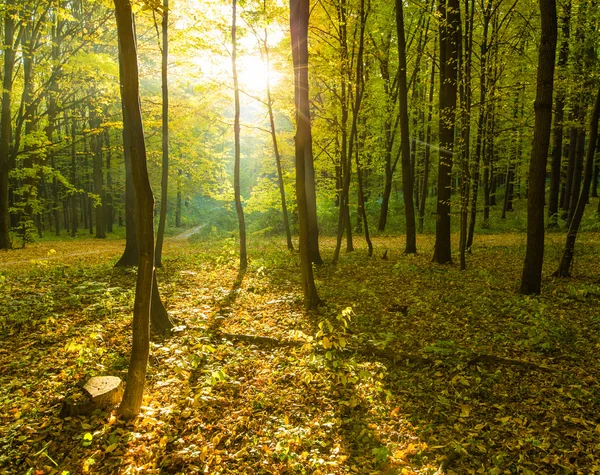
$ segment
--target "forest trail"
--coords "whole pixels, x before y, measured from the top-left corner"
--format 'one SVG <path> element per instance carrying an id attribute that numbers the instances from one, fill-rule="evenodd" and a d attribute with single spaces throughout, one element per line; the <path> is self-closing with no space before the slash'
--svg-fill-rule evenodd
<path id="1" fill-rule="evenodd" d="M 199 232 L 204 228 L 206 227 L 206 224 L 202 224 L 193 228 L 176 235 L 170 238 L 171 241 L 181 241 L 186 240 L 190 237 Z"/>

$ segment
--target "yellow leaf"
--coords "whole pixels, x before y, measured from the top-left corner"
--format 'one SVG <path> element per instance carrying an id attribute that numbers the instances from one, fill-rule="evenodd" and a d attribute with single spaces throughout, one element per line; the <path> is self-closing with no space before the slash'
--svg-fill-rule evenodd
<path id="1" fill-rule="evenodd" d="M 460 418 L 461 417 L 469 417 L 470 413 L 470 408 L 467 406 L 463 405 L 461 408 Z"/>
<path id="2" fill-rule="evenodd" d="M 328 337 L 324 337 L 322 341 L 322 345 L 325 349 L 329 349 L 332 346 L 330 341 Z"/>

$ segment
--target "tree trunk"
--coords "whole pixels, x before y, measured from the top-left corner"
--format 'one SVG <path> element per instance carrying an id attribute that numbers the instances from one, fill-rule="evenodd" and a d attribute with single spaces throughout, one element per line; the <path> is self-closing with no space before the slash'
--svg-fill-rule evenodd
<path id="1" fill-rule="evenodd" d="M 101 130 L 101 117 L 96 114 L 92 107 L 90 107 L 90 117 L 91 139 L 90 148 L 93 154 L 93 179 L 94 193 L 100 197 L 100 203 L 94 203 L 95 210 L 96 232 L 95 237 L 102 239 L 106 238 L 104 219 L 105 218 L 104 201 L 103 166 L 103 155 L 102 150 L 103 134 Z"/>
<path id="2" fill-rule="evenodd" d="M 468 231 L 468 219 L 470 184 L 470 146 L 471 124 L 471 100 L 472 96 L 471 87 L 471 67 L 473 32 L 473 27 L 475 4 L 475 0 L 465 0 L 465 27 L 464 36 L 462 36 L 462 44 L 464 47 L 459 48 L 461 72 L 460 88 L 461 108 L 461 160 L 460 183 L 461 200 L 460 219 L 460 238 L 459 247 L 460 267 L 461 271 L 466 269 L 466 255 Z"/>
<path id="3" fill-rule="evenodd" d="M 563 150 L 563 130 L 564 112 L 566 92 L 566 85 L 561 81 L 556 95 L 553 134 L 550 189 L 548 207 L 549 227 L 558 227 L 558 215 L 559 195 L 561 180 L 561 162 Z M 570 24 L 571 12 L 571 1 L 567 0 L 564 7 L 562 19 L 562 39 L 557 66 L 558 79 L 564 81 L 565 69 L 568 61 L 569 51 Z"/>
<path id="4" fill-rule="evenodd" d="M 438 186 L 436 224 L 436 237 L 433 261 L 439 264 L 452 263 L 451 252 L 450 205 L 452 182 L 452 167 L 454 144 L 454 130 L 457 96 L 457 71 L 458 49 L 461 22 L 460 15 L 460 6 L 458 0 L 440 0 L 438 8 L 440 19 L 440 116 L 439 124 L 440 148 L 438 174 Z"/>
<path id="5" fill-rule="evenodd" d="M 588 145 L 582 188 L 569 228 L 565 247 L 560 265 L 555 275 L 559 277 L 569 277 L 574 253 L 575 243 L 578 231 L 588 199 L 590 186 L 592 178 L 592 171 L 598 135 L 598 125 L 600 114 L 600 89 L 598 91 L 590 123 L 590 139 Z"/>
<path id="6" fill-rule="evenodd" d="M 182 178 L 182 173 L 183 173 L 181 169 L 178 170 L 177 189 L 176 214 L 176 227 L 182 227 L 181 213 L 182 209 L 182 192 L 181 188 L 182 184 L 181 182 Z"/>
<path id="7" fill-rule="evenodd" d="M 156 267 L 162 267 L 162 253 L 168 205 L 168 187 L 169 165 L 169 101 L 168 78 L 168 47 L 169 49 L 168 34 L 169 4 L 168 0 L 163 0 L 162 31 L 162 61 L 161 70 L 162 92 L 162 165 L 161 188 L 161 202 L 155 254 L 155 263 Z"/>
<path id="8" fill-rule="evenodd" d="M 10 234 L 9 191 L 9 174 L 12 167 L 10 156 L 11 130 L 11 99 L 13 80 L 13 73 L 15 60 L 14 37 L 15 29 L 13 20 L 15 0 L 6 0 L 4 23 L 4 39 L 3 46 L 4 52 L 3 85 L 0 121 L 0 249 L 10 249 L 12 245 Z"/>
<path id="9" fill-rule="evenodd" d="M 150 327 L 150 310 L 154 272 L 154 244 L 153 211 L 154 200 L 147 172 L 146 155 L 141 111 L 140 107 L 137 56 L 133 25 L 133 16 L 129 0 L 115 0 L 115 4 L 122 69 L 121 74 L 123 108 L 125 112 L 124 121 L 129 124 L 130 139 L 128 145 L 130 149 L 133 181 L 136 192 L 136 226 L 139 248 L 137 285 L 134 305 L 132 350 L 125 393 L 118 412 L 126 419 L 133 418 L 140 412 L 142 401 L 149 351 Z"/>
<path id="10" fill-rule="evenodd" d="M 527 245 L 520 291 L 523 294 L 539 294 L 541 290 L 541 283 L 544 248 L 544 211 L 546 167 L 552 121 L 552 102 L 557 36 L 557 23 L 556 0 L 539 0 L 541 19 L 541 33 L 538 64 L 536 99 L 534 104 L 535 114 L 535 125 L 529 172 L 529 178 L 527 228 Z"/>
<path id="11" fill-rule="evenodd" d="M 294 67 L 294 82 L 296 117 L 295 153 L 296 161 L 296 190 L 299 225 L 299 246 L 301 265 L 301 273 L 305 307 L 309 309 L 317 307 L 320 303 L 314 280 L 311 259 L 311 247 L 310 242 L 313 237 L 310 233 L 309 224 L 309 205 L 307 198 L 308 181 L 315 178 L 308 169 L 308 162 L 312 162 L 312 152 L 310 145 L 312 139 L 310 129 L 310 113 L 308 89 L 308 34 L 309 0 L 290 0 L 290 25 L 293 63 Z"/>
<path id="12" fill-rule="evenodd" d="M 110 139 L 110 133 L 108 128 L 106 128 L 104 134 L 106 149 L 106 187 L 104 195 L 105 199 L 104 207 L 105 209 L 105 227 L 107 232 L 111 233 L 113 232 L 114 214 L 114 206 L 113 204 L 111 162 L 112 155 Z"/>
<path id="13" fill-rule="evenodd" d="M 426 203 L 428 196 L 429 175 L 430 169 L 431 145 L 433 105 L 435 79 L 436 49 L 436 45 L 434 41 L 434 51 L 433 53 L 430 80 L 429 99 L 429 103 L 427 119 L 427 129 L 425 141 L 425 153 L 423 167 L 423 175 L 420 206 L 419 209 L 419 232 L 423 233 L 425 211 L 426 207 Z"/>
<path id="14" fill-rule="evenodd" d="M 396 18 L 398 41 L 399 65 L 398 83 L 399 91 L 399 108 L 402 158 L 401 159 L 402 170 L 403 198 L 405 211 L 406 227 L 406 241 L 405 254 L 412 254 L 417 252 L 416 245 L 416 234 L 413 180 L 413 174 L 411 171 L 411 160 L 410 139 L 408 109 L 408 96 L 406 70 L 407 66 L 406 61 L 406 46 L 404 26 L 403 0 L 396 0 Z"/>
<path id="15" fill-rule="evenodd" d="M 77 122 L 74 115 L 71 120 L 71 185 L 75 187 L 77 182 L 76 179 L 76 130 Z M 78 230 L 78 219 L 77 200 L 79 195 L 73 192 L 70 196 L 71 208 L 71 237 L 76 237 Z"/>
<path id="16" fill-rule="evenodd" d="M 121 257 L 114 266 L 121 267 L 130 267 L 137 266 L 138 262 L 138 242 L 136 228 L 136 222 L 135 207 L 136 199 L 132 173 L 131 141 L 132 133 L 129 129 L 129 124 L 124 120 L 123 127 L 123 141 L 125 176 L 125 229 L 126 240 L 124 252 Z M 121 91 L 124 87 L 123 82 L 123 67 L 121 54 L 119 54 L 119 66 L 121 81 Z M 123 117 L 127 116 L 124 103 L 122 109 Z"/>
<path id="17" fill-rule="evenodd" d="M 267 105 L 268 109 L 271 135 L 276 164 L 276 167 L 278 179 L 278 184 L 280 192 L 281 200 L 283 223 L 286 236 L 288 250 L 292 251 L 294 250 L 288 216 L 285 191 L 283 177 L 281 162 L 275 124 L 270 84 L 270 59 L 268 43 L 267 29 L 265 27 L 264 34 L 264 46 L 267 70 L 267 80 L 266 85 L 267 91 Z"/>
<path id="18" fill-rule="evenodd" d="M 233 0 L 232 31 L 232 68 L 234 88 L 235 116 L 234 114 L 234 145 L 235 149 L 234 160 L 234 196 L 239 228 L 240 250 L 240 273 L 244 273 L 247 268 L 246 231 L 242 202 L 241 201 L 240 176 L 240 108 L 239 89 L 237 71 L 237 37 L 236 20 L 237 0 Z"/>

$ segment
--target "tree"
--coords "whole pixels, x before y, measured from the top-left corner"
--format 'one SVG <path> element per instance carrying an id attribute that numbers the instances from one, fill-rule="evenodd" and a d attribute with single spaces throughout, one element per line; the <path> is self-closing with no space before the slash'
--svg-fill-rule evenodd
<path id="1" fill-rule="evenodd" d="M 589 126 L 590 134 L 583 177 L 583 183 L 574 213 L 571 220 L 567 235 L 567 238 L 560 265 L 555 275 L 559 277 L 569 277 L 573 259 L 575 243 L 579 228 L 589 196 L 589 192 L 593 174 L 594 157 L 597 146 L 598 132 L 598 124 L 600 116 L 600 88 L 597 95 Z"/>
<path id="2" fill-rule="evenodd" d="M 408 118 L 408 102 L 406 68 L 406 46 L 404 26 L 403 0 L 396 0 L 396 17 L 398 40 L 399 66 L 398 74 L 400 127 L 401 131 L 401 148 L 402 160 L 401 158 L 402 172 L 403 196 L 406 221 L 406 241 L 405 254 L 417 253 L 416 244 L 416 235 L 415 212 L 413 197 L 413 174 L 411 170 L 410 143 L 410 136 Z"/>
<path id="3" fill-rule="evenodd" d="M 131 6 L 129 0 L 114 0 L 122 69 L 122 98 L 125 122 L 129 125 L 130 139 L 128 144 L 131 156 L 132 175 L 136 199 L 136 228 L 138 240 L 138 272 L 134 305 L 132 349 L 125 392 L 118 412 L 126 419 L 134 418 L 139 412 L 141 407 L 148 361 L 150 336 L 150 310 L 154 273 L 154 241 L 153 212 L 154 200 L 148 176 L 143 126 L 139 95 L 139 85 L 136 47 Z"/>
<path id="4" fill-rule="evenodd" d="M 541 290 L 541 283 L 545 233 L 544 228 L 544 212 L 546 167 L 552 120 L 552 104 L 557 36 L 557 13 L 555 0 L 540 0 L 541 33 L 538 63 L 536 99 L 534 104 L 535 114 L 535 123 L 534 136 L 529 169 L 529 191 L 527 203 L 527 246 L 520 290 L 521 294 L 539 294 Z"/>
<path id="5" fill-rule="evenodd" d="M 561 180 L 561 161 L 563 153 L 563 130 L 564 112 L 566 95 L 565 84 L 559 84 L 560 86 L 557 91 L 555 102 L 555 108 L 553 134 L 550 190 L 548 207 L 549 227 L 558 227 L 558 217 L 559 195 Z M 562 19 L 562 38 L 557 67 L 558 69 L 559 79 L 564 79 L 564 70 L 567 64 L 569 55 L 570 22 L 571 16 L 571 1 L 567 0 L 563 8 Z"/>
<path id="6" fill-rule="evenodd" d="M 155 255 L 157 267 L 162 267 L 162 252 L 166 222 L 168 203 L 169 150 L 169 101 L 168 78 L 168 35 L 169 5 L 168 0 L 163 0 L 162 19 L 162 43 L 161 60 L 162 104 L 162 168 L 161 191 L 161 204 L 158 229 Z"/>
<path id="7" fill-rule="evenodd" d="M 440 20 L 440 119 L 439 123 L 440 145 L 440 150 L 438 170 L 438 185 L 435 247 L 433 261 L 439 264 L 451 263 L 450 220 L 450 205 L 452 186 L 452 168 L 454 145 L 454 132 L 457 97 L 458 47 L 460 40 L 460 6 L 458 0 L 440 0 L 438 8 Z"/>
<path id="8" fill-rule="evenodd" d="M 296 119 L 295 153 L 296 161 L 296 190 L 299 226 L 299 248 L 301 264 L 301 272 L 305 306 L 308 310 L 316 307 L 321 303 L 315 285 L 313 272 L 310 240 L 314 238 L 309 229 L 309 219 L 307 181 L 312 179 L 307 162 L 312 161 L 311 142 L 309 97 L 308 92 L 309 85 L 308 78 L 308 34 L 309 0 L 290 0 L 290 27 L 292 46 L 292 53 L 294 68 L 294 83 Z"/>
<path id="9" fill-rule="evenodd" d="M 13 16 L 15 12 L 15 0 L 7 0 L 4 19 L 4 40 L 3 45 L 4 55 L 3 83 L 2 100 L 0 116 L 0 249 L 10 249 L 12 245 L 10 234 L 9 195 L 9 173 L 11 169 L 10 149 L 11 133 L 11 99 L 15 58 L 15 43 L 14 39 L 15 29 Z"/>
<path id="10" fill-rule="evenodd" d="M 233 6 L 232 25 L 231 29 L 232 35 L 232 68 L 234 88 L 234 105 L 235 109 L 234 116 L 234 196 L 236 209 L 238 220 L 240 244 L 240 274 L 244 273 L 247 268 L 246 228 L 245 224 L 243 208 L 241 200 L 240 177 L 240 103 L 238 79 L 237 68 L 237 36 L 236 20 L 237 0 L 233 0 Z"/>

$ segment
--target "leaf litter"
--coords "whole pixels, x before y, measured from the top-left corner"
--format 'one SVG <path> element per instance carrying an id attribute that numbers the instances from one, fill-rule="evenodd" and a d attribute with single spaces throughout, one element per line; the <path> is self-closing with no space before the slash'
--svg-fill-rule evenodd
<path id="1" fill-rule="evenodd" d="M 109 413 L 59 419 L 60 399 L 94 375 L 113 375 L 126 379 L 135 274 L 130 270 L 112 268 L 122 249 L 122 241 L 81 241 L 74 256 L 71 243 L 45 243 L 0 255 L 0 470 L 4 473 L 59 474 L 74 473 L 200 473 L 423 474 L 600 473 L 599 364 L 596 357 L 600 344 L 599 242 L 592 233 L 582 235 L 572 280 L 549 278 L 558 261 L 563 236 L 549 235 L 542 297 L 523 297 L 516 294 L 524 252 L 523 235 L 481 235 L 465 270 L 431 264 L 432 237 L 420 237 L 418 256 L 401 256 L 401 238 L 375 238 L 376 251 L 389 250 L 389 260 L 367 258 L 364 248 L 343 257 L 337 268 L 325 266 L 316 270 L 318 289 L 327 306 L 306 315 L 299 290 L 297 254 L 290 255 L 279 240 L 253 242 L 249 271 L 236 289 L 237 262 L 229 244 L 168 242 L 164 268 L 158 275 L 164 303 L 179 325 L 170 338 L 153 338 L 142 415 L 126 425 Z M 251 336 L 299 343 L 293 346 L 269 345 Z M 368 346 L 382 351 L 369 354 L 349 350 Z M 324 255 L 332 252 L 333 240 L 323 239 Z M 230 340 L 224 335 L 248 335 L 246 340 Z"/>

